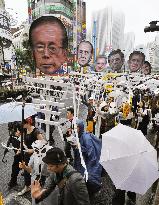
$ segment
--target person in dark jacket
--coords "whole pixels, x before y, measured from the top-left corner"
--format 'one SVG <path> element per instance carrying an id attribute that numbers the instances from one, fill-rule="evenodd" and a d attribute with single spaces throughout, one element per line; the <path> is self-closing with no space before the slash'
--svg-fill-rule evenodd
<path id="1" fill-rule="evenodd" d="M 141 130 L 141 131 L 144 135 L 145 137 L 147 134 L 147 129 L 150 119 L 148 112 L 149 111 L 145 108 L 145 104 L 144 101 L 140 101 L 142 102 L 139 102 L 138 107 L 138 113 L 137 111 L 138 119 L 138 125 L 137 129 L 140 130 Z"/>
<path id="2" fill-rule="evenodd" d="M 50 150 L 46 152 L 46 156 L 42 160 L 47 164 L 48 170 L 51 174 L 49 178 L 51 178 L 50 183 L 51 184 L 47 184 L 47 188 L 45 185 L 42 189 L 38 181 L 34 182 L 31 187 L 31 193 L 33 198 L 35 198 L 37 203 L 45 199 L 50 195 L 52 191 L 54 191 L 56 186 L 58 186 L 60 195 L 59 194 L 59 198 L 58 205 L 90 205 L 88 193 L 85 182 L 81 174 L 74 170 L 72 166 L 67 164 L 67 158 L 64 153 L 60 148 L 55 147 L 50 149 Z"/>
<path id="3" fill-rule="evenodd" d="M 24 119 L 24 122 L 23 127 L 26 131 L 24 135 L 24 148 L 27 150 L 24 153 L 24 161 L 27 166 L 30 159 L 30 158 L 34 151 L 32 147 L 32 143 L 36 141 L 36 140 L 40 140 L 44 139 L 43 135 L 42 134 L 37 128 L 33 126 L 33 122 L 32 117 L 28 117 L 27 119 Z M 21 196 L 27 192 L 30 191 L 31 179 L 31 175 L 25 169 L 24 173 L 24 177 L 25 185 L 23 189 L 16 195 Z"/>
<path id="4" fill-rule="evenodd" d="M 12 123 L 10 123 L 8 124 L 8 128 L 10 136 L 7 142 L 7 148 L 8 146 L 9 147 L 11 143 L 14 149 L 14 153 L 15 153 L 13 162 L 12 167 L 11 178 L 8 184 L 8 189 L 10 189 L 16 186 L 17 184 L 17 177 L 19 173 L 20 169 L 19 167 L 19 163 L 21 160 L 21 155 L 19 151 L 17 150 L 20 149 L 20 138 L 21 134 L 20 136 L 21 130 L 21 122 L 16 122 L 16 121 Z M 6 148 L 4 152 L 4 154 L 3 161 L 5 156 L 8 151 L 8 149 Z"/>
<path id="5" fill-rule="evenodd" d="M 71 125 L 70 129 L 67 130 L 69 131 L 65 132 L 67 133 L 63 135 L 65 143 L 64 149 L 66 156 L 69 161 L 70 164 L 73 163 L 73 159 L 71 151 L 71 144 L 67 141 L 67 137 L 71 136 L 70 135 L 70 131 L 68 130 L 73 129 L 74 125 L 73 127 L 74 113 L 74 109 L 70 107 L 70 108 L 67 109 L 67 119 L 70 121 Z"/>
<path id="6" fill-rule="evenodd" d="M 83 97 L 82 95 L 82 103 L 87 106 L 88 110 L 87 119 L 86 118 L 87 126 L 87 131 L 92 133 L 95 134 L 95 128 L 96 122 L 94 118 L 95 118 L 96 110 L 94 105 L 94 101 L 93 97 L 91 97 L 88 99 L 88 103 L 85 97 L 87 96 L 85 96 Z"/>
<path id="7" fill-rule="evenodd" d="M 102 102 L 98 110 L 98 116 L 101 117 L 100 132 L 100 133 L 99 137 L 102 138 L 102 134 L 103 134 L 108 131 L 114 127 L 115 127 L 115 117 L 116 117 L 118 113 L 112 113 L 112 115 L 109 111 L 109 103 L 106 103 L 105 101 L 103 102 Z"/>
<path id="8" fill-rule="evenodd" d="M 83 158 L 85 162 L 88 174 L 88 179 L 86 183 L 88 191 L 90 198 L 101 189 L 101 181 L 102 167 L 100 163 L 99 163 L 101 151 L 101 140 L 91 133 L 87 132 L 84 131 L 84 124 L 82 120 L 78 120 L 76 121 L 77 125 L 77 130 L 80 144 L 83 157 Z M 78 146 L 75 146 L 74 144 L 74 168 L 78 171 L 83 175 L 84 175 L 85 170 L 81 164 L 81 160 L 79 151 Z"/>

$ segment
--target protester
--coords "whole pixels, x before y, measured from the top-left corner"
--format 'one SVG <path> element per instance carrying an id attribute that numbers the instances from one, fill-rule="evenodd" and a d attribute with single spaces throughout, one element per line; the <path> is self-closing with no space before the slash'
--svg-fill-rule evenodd
<path id="1" fill-rule="evenodd" d="M 67 137 L 68 137 L 72 134 L 71 129 L 75 128 L 74 127 L 73 123 L 74 117 L 74 109 L 72 108 L 68 108 L 67 111 L 67 119 L 71 122 L 71 126 L 63 137 L 64 137 L 65 145 L 64 149 L 65 151 L 66 156 L 69 162 L 69 163 L 73 163 L 73 158 L 71 152 L 71 146 L 69 142 L 67 141 Z"/>
<path id="2" fill-rule="evenodd" d="M 101 151 L 101 140 L 99 139 L 94 135 L 90 133 L 84 131 L 84 124 L 82 120 L 78 120 L 76 121 L 77 125 L 77 130 L 80 144 L 83 157 L 84 160 L 87 168 L 88 176 L 88 180 L 86 183 L 88 191 L 90 198 L 91 199 L 94 195 L 96 193 L 101 190 L 101 181 L 102 167 L 99 162 Z M 81 164 L 81 160 L 79 152 L 78 146 L 75 142 L 73 146 L 74 150 L 74 168 L 78 171 L 83 175 L 85 170 L 82 166 Z"/>
<path id="3" fill-rule="evenodd" d="M 117 113 L 112 113 L 112 115 L 109 111 L 109 103 L 106 103 L 105 101 L 101 103 L 98 109 L 98 117 L 101 117 L 100 130 L 100 132 L 99 137 L 102 138 L 102 134 L 103 134 L 108 131 L 114 127 L 115 127 L 115 115 L 116 117 Z"/>
<path id="4" fill-rule="evenodd" d="M 45 165 L 42 161 L 42 159 L 45 155 L 46 157 L 46 151 L 52 148 L 52 147 L 48 145 L 48 143 L 44 140 L 35 140 L 37 141 L 33 142 L 32 147 L 34 149 L 34 153 L 33 154 L 30 158 L 28 165 L 26 165 L 24 161 L 20 162 L 19 165 L 20 168 L 25 170 L 26 171 L 31 174 L 31 182 L 35 181 L 33 180 L 38 180 L 42 186 L 43 185 L 44 185 L 46 177 L 48 176 L 48 173 Z M 34 199 L 32 197 L 32 205 L 34 205 L 36 204 Z M 43 203 L 39 203 L 39 205 L 43 205 Z"/>
<path id="5" fill-rule="evenodd" d="M 20 162 L 22 158 L 21 159 L 20 146 L 21 129 L 22 126 L 20 122 L 12 122 L 14 123 L 9 123 L 10 136 L 7 142 L 7 146 L 8 148 L 9 147 L 11 143 L 14 149 L 14 153 L 15 153 L 13 162 L 12 167 L 11 178 L 9 183 L 8 184 L 8 189 L 10 189 L 16 186 L 17 184 L 17 178 L 20 170 L 19 166 L 19 162 Z M 9 149 L 6 148 L 4 152 L 4 157 L 2 158 L 4 158 L 8 150 Z"/>
<path id="6" fill-rule="evenodd" d="M 119 112 L 120 110 L 119 115 L 119 120 L 121 124 L 133 127 L 134 125 L 134 127 L 136 126 L 136 122 L 134 120 L 134 114 L 132 110 L 132 106 L 126 101 L 122 103 L 122 107 L 121 105 Z"/>
<path id="7" fill-rule="evenodd" d="M 43 140 L 44 137 L 43 136 L 39 130 L 32 125 L 33 122 L 31 117 L 30 117 L 26 119 L 25 118 L 23 126 L 26 130 L 26 132 L 24 136 L 24 147 L 26 151 L 24 153 L 24 161 L 27 166 L 30 159 L 30 158 L 34 151 L 32 148 L 32 143 L 36 141 L 37 140 Z M 29 191 L 30 191 L 31 179 L 30 173 L 29 173 L 26 171 L 24 171 L 24 177 L 25 185 L 23 189 L 19 192 L 18 191 L 18 196 L 20 196 L 24 194 Z"/>
<path id="8" fill-rule="evenodd" d="M 95 135 L 95 127 L 96 123 L 95 116 L 96 113 L 94 104 L 94 100 L 92 96 L 90 97 L 89 98 L 87 102 L 86 97 L 87 96 L 82 96 L 82 103 L 87 106 L 88 110 L 87 119 L 86 118 L 87 126 L 86 130 L 91 133 L 94 133 Z"/>
<path id="9" fill-rule="evenodd" d="M 59 148 L 54 147 L 48 151 L 47 151 L 46 155 L 43 159 L 43 161 L 47 164 L 48 170 L 48 171 L 53 174 L 50 175 L 51 181 L 51 183 L 46 187 L 41 187 L 39 182 L 37 181 L 33 182 L 31 188 L 31 193 L 33 198 L 35 198 L 36 202 L 42 201 L 45 198 L 54 190 L 56 186 L 58 186 L 60 195 L 59 198 L 59 203 L 57 204 L 70 205 L 88 205 L 90 204 L 87 190 L 85 182 L 81 174 L 74 170 L 72 166 L 67 164 L 67 159 L 63 151 Z"/>
<path id="10" fill-rule="evenodd" d="M 33 54 L 36 66 L 36 68 L 40 70 L 42 73 L 47 74 L 63 74 L 63 69 L 61 69 L 61 65 L 66 61 L 68 44 L 68 39 L 66 29 L 60 19 L 54 16 L 43 16 L 33 21 L 33 22 L 30 27 L 29 32 L 29 42 L 32 49 Z"/>
<path id="11" fill-rule="evenodd" d="M 144 53 L 143 53 L 139 51 L 134 51 L 130 54 L 129 58 L 128 63 L 130 73 L 139 72 L 140 72 L 142 67 L 145 60 L 145 56 Z"/>
<path id="12" fill-rule="evenodd" d="M 145 137 L 147 134 L 147 129 L 149 122 L 150 119 L 149 118 L 148 110 L 145 108 L 145 103 L 142 101 L 140 101 L 138 105 L 137 116 L 138 114 L 138 122 L 137 129 L 142 131 L 142 132 L 144 135 Z"/>
<path id="13" fill-rule="evenodd" d="M 110 66 L 112 72 L 122 73 L 121 72 L 123 71 L 124 59 L 124 53 L 119 49 L 115 50 L 114 50 L 109 54 L 108 58 L 108 62 Z"/>

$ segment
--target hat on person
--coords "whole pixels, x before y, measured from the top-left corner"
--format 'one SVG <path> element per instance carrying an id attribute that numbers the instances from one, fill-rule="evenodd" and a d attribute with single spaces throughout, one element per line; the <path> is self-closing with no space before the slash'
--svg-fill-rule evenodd
<path id="1" fill-rule="evenodd" d="M 31 116 L 25 119 L 24 120 L 24 124 L 28 124 L 32 125 L 33 124 L 33 120 Z"/>
<path id="2" fill-rule="evenodd" d="M 93 100 L 94 99 L 92 95 L 91 98 L 90 96 L 88 100 Z"/>
<path id="3" fill-rule="evenodd" d="M 48 164 L 57 165 L 65 163 L 67 160 L 67 159 L 64 153 L 60 148 L 56 147 L 50 149 L 46 152 L 46 156 L 42 159 L 44 163 Z"/>

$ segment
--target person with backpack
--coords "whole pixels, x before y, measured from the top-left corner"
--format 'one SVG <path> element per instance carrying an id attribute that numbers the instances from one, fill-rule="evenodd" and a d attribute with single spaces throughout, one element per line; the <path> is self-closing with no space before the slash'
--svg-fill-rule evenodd
<path id="1" fill-rule="evenodd" d="M 56 147 L 52 148 L 46 152 L 46 156 L 43 158 L 43 162 L 47 164 L 47 168 L 50 173 L 50 175 L 47 180 L 43 188 L 40 185 L 39 181 L 35 180 L 33 184 L 32 182 L 31 189 L 31 193 L 33 198 L 35 198 L 36 203 L 38 203 L 43 200 L 45 199 L 46 200 L 49 196 L 56 188 L 58 185 L 59 192 L 59 196 L 58 205 L 90 205 L 90 203 L 87 188 L 84 180 L 80 173 L 77 172 L 72 166 L 67 163 L 67 158 L 64 153 L 60 148 Z M 54 201 L 52 201 L 52 204 L 54 204 Z"/>
<path id="2" fill-rule="evenodd" d="M 88 174 L 88 179 L 86 183 L 90 199 L 94 196 L 94 194 L 100 191 L 101 187 L 101 183 L 102 167 L 100 163 L 99 162 L 101 153 L 102 143 L 101 139 L 97 138 L 94 134 L 87 132 L 84 131 L 84 123 L 82 120 L 78 120 L 76 121 L 77 125 L 77 130 L 80 144 L 83 157 L 83 158 L 85 162 Z M 78 145 L 76 144 L 73 145 L 74 155 L 74 168 L 78 171 L 84 176 L 85 169 L 83 167 L 81 163 L 80 153 L 79 152 Z"/>
<path id="3" fill-rule="evenodd" d="M 32 143 L 36 141 L 37 140 L 43 140 L 44 138 L 42 134 L 37 128 L 33 126 L 33 122 L 32 117 L 28 117 L 27 119 L 24 119 L 24 122 L 23 127 L 26 131 L 24 135 L 24 150 L 25 148 L 24 157 L 24 161 L 26 165 L 27 166 L 29 162 L 30 158 L 34 151 L 34 149 L 32 147 Z M 24 194 L 29 191 L 30 191 L 31 179 L 31 175 L 25 169 L 24 173 L 24 177 L 25 185 L 23 189 L 19 192 L 18 193 L 17 195 L 20 196 Z"/>

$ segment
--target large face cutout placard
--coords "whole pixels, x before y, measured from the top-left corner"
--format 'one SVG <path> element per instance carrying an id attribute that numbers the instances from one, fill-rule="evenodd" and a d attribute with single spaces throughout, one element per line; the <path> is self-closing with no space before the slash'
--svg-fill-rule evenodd
<path id="1" fill-rule="evenodd" d="M 31 31 L 31 39 L 33 55 L 35 62 L 36 70 L 36 74 L 38 71 L 46 75 L 61 74 L 63 74 L 63 66 L 62 66 L 67 60 L 67 46 L 65 46 L 65 41 L 69 41 L 66 38 L 66 31 L 64 26 L 61 21 L 57 18 L 52 16 L 53 20 L 52 21 L 48 21 L 47 17 L 42 17 L 40 18 L 45 18 L 41 24 L 41 22 L 34 26 L 32 30 Z"/>
<path id="2" fill-rule="evenodd" d="M 77 58 L 78 64 L 82 67 L 87 66 L 91 60 L 93 53 L 93 48 L 92 44 L 88 41 L 84 41 L 80 42 L 80 43 L 78 47 L 77 54 Z"/>

